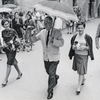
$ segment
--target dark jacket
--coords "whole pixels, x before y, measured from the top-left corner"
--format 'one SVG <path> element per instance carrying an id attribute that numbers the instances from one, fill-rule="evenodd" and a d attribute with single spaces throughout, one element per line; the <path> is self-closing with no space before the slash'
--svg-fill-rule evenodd
<path id="1" fill-rule="evenodd" d="M 86 42 L 89 47 L 88 54 L 90 56 L 91 60 L 94 60 L 93 48 L 92 39 L 89 35 L 86 34 L 85 37 Z M 72 59 L 72 58 L 75 54 L 75 50 L 72 49 L 72 46 L 74 42 L 77 35 L 78 34 L 74 35 L 71 39 L 71 47 L 69 53 L 69 58 Z"/>

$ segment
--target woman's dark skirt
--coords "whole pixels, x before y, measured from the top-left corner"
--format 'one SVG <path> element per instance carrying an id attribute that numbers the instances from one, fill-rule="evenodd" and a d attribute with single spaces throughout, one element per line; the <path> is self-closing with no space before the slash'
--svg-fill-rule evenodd
<path id="1" fill-rule="evenodd" d="M 12 65 L 17 64 L 17 60 L 15 59 L 16 53 L 16 51 L 12 51 L 14 52 L 6 52 L 7 59 L 7 63 L 8 65 Z"/>
<path id="2" fill-rule="evenodd" d="M 72 68 L 75 72 L 77 69 L 77 71 L 79 75 L 83 75 L 87 73 L 87 67 L 88 59 L 88 55 L 81 55 L 75 54 L 73 62 L 73 67 Z"/>

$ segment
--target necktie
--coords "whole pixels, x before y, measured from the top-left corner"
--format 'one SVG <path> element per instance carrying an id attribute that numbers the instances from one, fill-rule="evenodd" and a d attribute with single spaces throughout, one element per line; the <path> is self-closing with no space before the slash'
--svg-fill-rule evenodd
<path id="1" fill-rule="evenodd" d="M 51 31 L 48 31 L 46 42 L 46 46 L 48 46 L 49 36 L 49 32 Z"/>

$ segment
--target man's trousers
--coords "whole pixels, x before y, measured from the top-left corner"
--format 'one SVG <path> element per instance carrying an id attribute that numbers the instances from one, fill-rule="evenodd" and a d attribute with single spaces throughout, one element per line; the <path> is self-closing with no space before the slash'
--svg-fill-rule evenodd
<path id="1" fill-rule="evenodd" d="M 48 61 L 44 61 L 45 68 L 48 75 L 49 75 L 48 82 L 48 93 L 52 92 L 53 90 L 53 89 L 57 83 L 57 75 L 56 74 L 57 66 L 59 63 L 59 61 L 54 61 L 50 62 Z"/>

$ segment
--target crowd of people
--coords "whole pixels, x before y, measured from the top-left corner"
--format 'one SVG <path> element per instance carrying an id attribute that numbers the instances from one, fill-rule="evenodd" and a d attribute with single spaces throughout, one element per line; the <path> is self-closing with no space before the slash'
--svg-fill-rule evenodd
<path id="1" fill-rule="evenodd" d="M 17 11 L 8 13 L 6 12 L 0 13 L 0 33 L 1 33 L 4 28 L 1 24 L 2 19 L 6 19 L 10 21 L 10 28 L 16 29 L 15 30 L 17 33 L 20 40 L 20 47 L 16 50 L 19 51 L 29 51 L 27 52 L 31 51 L 34 44 L 33 43 L 34 41 L 32 37 L 38 33 L 43 29 L 44 29 L 44 21 L 43 21 L 44 19 L 48 14 L 41 12 L 37 12 L 36 10 L 32 11 L 30 11 L 30 10 L 26 12 L 23 10 L 17 10 Z M 71 34 L 75 32 L 76 28 L 76 22 L 75 22 L 71 20 L 65 21 L 65 22 L 61 19 L 60 18 L 56 18 L 54 28 L 61 29 L 59 30 L 66 28 L 68 30 L 67 33 L 67 34 Z M 4 53 L 2 49 L 3 41 L 2 34 L 0 34 L 0 49 L 0 53 Z"/>
<path id="2" fill-rule="evenodd" d="M 7 85 L 9 76 L 11 72 L 11 66 L 13 65 L 18 73 L 18 77 L 15 79 L 19 79 L 22 77 L 22 73 L 19 68 L 18 63 L 18 62 L 16 59 L 16 55 L 18 51 L 22 49 L 23 51 L 28 47 L 30 51 L 32 50 L 33 42 L 36 42 L 37 40 L 41 40 L 43 47 L 44 64 L 47 74 L 49 75 L 48 80 L 48 94 L 47 98 L 50 99 L 53 97 L 53 89 L 57 84 L 57 80 L 59 79 L 59 75 L 56 75 L 56 70 L 59 63 L 60 57 L 60 52 L 59 48 L 63 46 L 64 45 L 64 41 L 62 37 L 61 31 L 59 29 L 55 29 L 53 26 L 53 18 L 49 16 L 45 15 L 43 20 L 41 17 L 38 19 L 33 20 L 32 18 L 32 14 L 30 11 L 26 13 L 25 19 L 23 19 L 21 15 L 20 17 L 18 12 L 15 12 L 12 20 L 11 17 L 8 13 L 6 16 L 8 18 L 2 18 L 1 23 L 1 24 L 3 28 L 1 32 L 2 35 L 1 36 L 2 40 L 1 45 L 2 52 L 6 52 L 5 53 L 7 57 L 7 69 L 5 78 L 3 84 L 2 82 L 2 87 L 4 87 Z M 41 22 L 41 24 L 44 19 L 44 25 L 42 24 L 41 26 L 43 27 L 40 27 L 40 24 L 37 24 Z"/>
<path id="3" fill-rule="evenodd" d="M 16 53 L 20 51 L 24 51 L 27 50 L 28 52 L 32 50 L 33 46 L 36 41 L 41 40 L 41 41 L 43 48 L 43 57 L 44 65 L 46 72 L 48 75 L 48 86 L 47 93 L 48 91 L 47 99 L 51 99 L 53 96 L 53 88 L 57 85 L 59 77 L 60 76 L 56 74 L 57 67 L 60 61 L 60 46 L 61 48 L 64 44 L 64 39 L 62 38 L 62 34 L 60 30 L 62 26 L 59 27 L 55 25 L 53 25 L 53 18 L 50 16 L 46 14 L 42 13 L 41 16 L 38 12 L 34 12 L 28 11 L 27 13 L 17 12 L 16 11 L 13 15 L 12 13 L 0 14 L 1 23 L 0 36 L 0 41 L 1 45 L 0 52 L 3 53 L 4 51 L 7 57 L 7 69 L 5 78 L 3 83 L 2 84 L 3 87 L 7 85 L 9 76 L 11 71 L 11 67 L 13 64 L 15 68 L 18 73 L 18 77 L 15 79 L 19 79 L 22 77 L 22 73 L 19 68 L 18 63 L 18 62 L 16 59 Z M 84 75 L 87 74 L 87 70 L 88 56 L 90 56 L 92 61 L 94 58 L 92 43 L 92 37 L 87 34 L 84 33 L 85 25 L 86 25 L 85 22 L 81 22 L 79 21 L 76 25 L 77 34 L 73 34 L 75 35 L 71 38 L 71 47 L 69 53 L 69 57 L 71 60 L 73 56 L 74 56 L 72 69 L 78 73 L 79 77 L 78 85 L 77 87 L 76 94 L 79 95 L 81 91 L 81 86 L 85 84 L 84 83 L 86 79 Z M 69 30 L 70 35 L 72 31 L 70 30 L 73 26 L 68 24 L 70 29 L 69 28 Z M 99 28 L 96 37 L 100 37 L 99 30 L 100 32 Z M 97 45 L 97 50 L 99 47 L 97 43 Z M 71 20 L 69 23 L 73 23 Z M 67 27 L 67 22 L 66 25 Z"/>
<path id="4" fill-rule="evenodd" d="M 17 11 L 13 13 L 0 13 L 0 22 L 4 19 L 5 19 L 9 20 L 10 24 L 10 28 L 12 28 L 17 32 L 18 36 L 18 37 L 20 40 L 20 44 L 21 44 L 19 48 L 18 47 L 17 51 L 25 51 L 25 50 L 29 52 L 29 51 L 33 50 L 32 49 L 33 44 L 34 46 L 33 41 L 31 37 L 35 34 L 37 34 L 40 30 L 44 28 L 43 23 L 43 18 L 47 15 L 45 14 L 41 14 L 41 17 L 39 13 L 38 15 L 39 12 L 36 12 L 34 13 L 30 11 L 27 11 L 26 13 L 19 11 L 19 12 Z M 3 53 L 2 48 L 3 43 L 2 34 L 0 34 L 0 48 L 1 46 L 0 51 L 0 53 Z M 4 28 L 0 23 L 0 33 L 2 33 L 2 31 Z"/>

